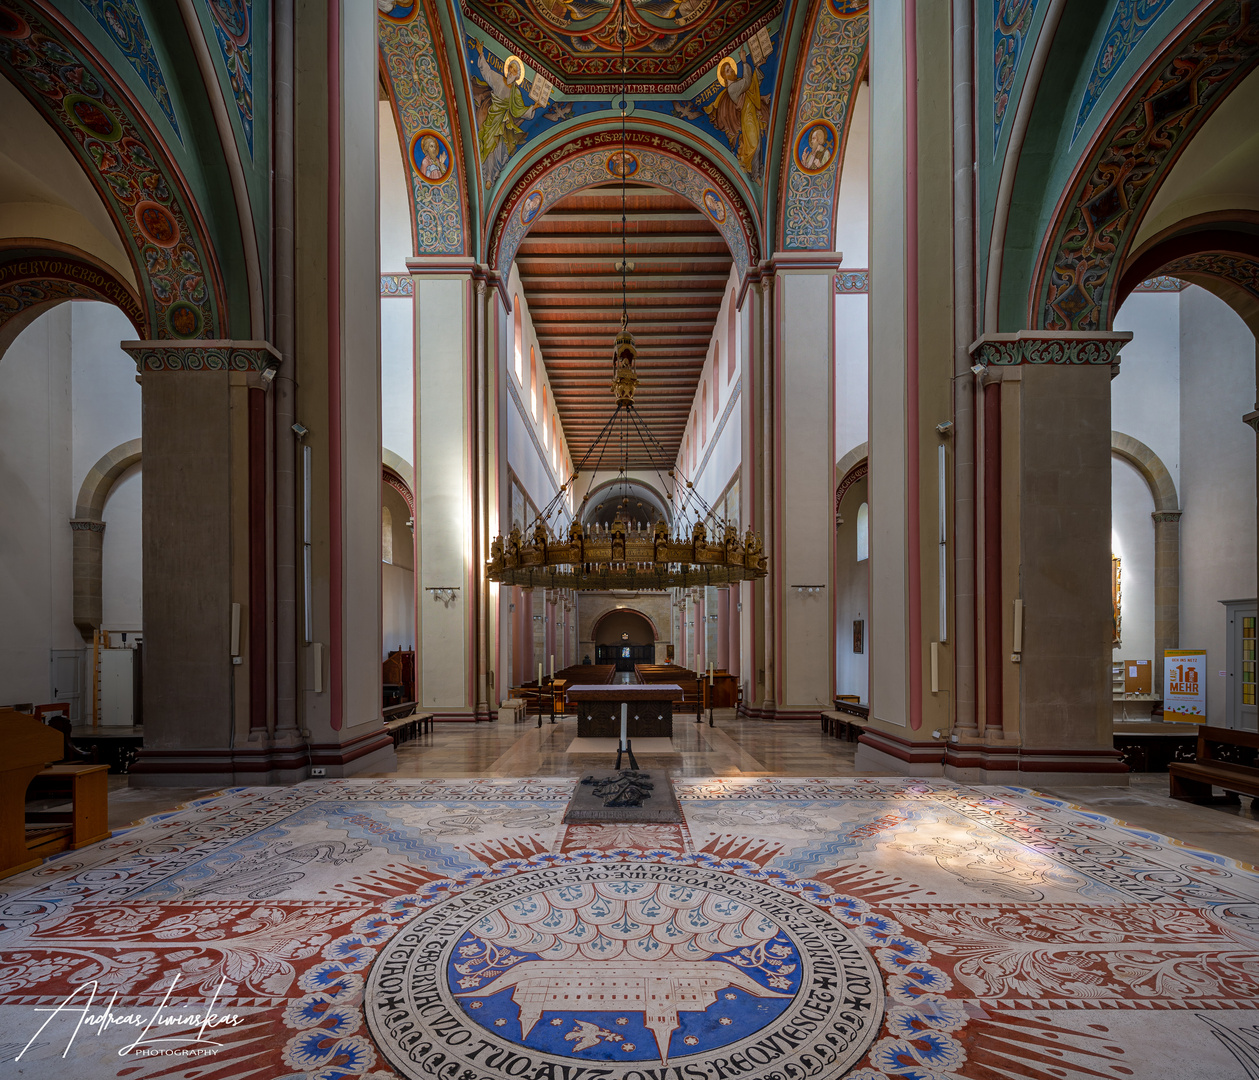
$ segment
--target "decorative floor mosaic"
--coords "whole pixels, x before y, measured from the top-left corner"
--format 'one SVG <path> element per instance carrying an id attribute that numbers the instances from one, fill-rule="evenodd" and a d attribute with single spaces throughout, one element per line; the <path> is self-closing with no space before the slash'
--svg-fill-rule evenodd
<path id="1" fill-rule="evenodd" d="M 761 779 L 677 780 L 683 825 L 562 825 L 573 780 L 327 780 L 286 788 L 241 788 L 189 805 L 0 884 L 0 1073 L 30 1077 L 304 1080 L 832 1080 L 1254 1080 L 1259 1077 L 1259 876 L 1254 869 L 1020 788 L 978 788 L 922 779 Z"/>

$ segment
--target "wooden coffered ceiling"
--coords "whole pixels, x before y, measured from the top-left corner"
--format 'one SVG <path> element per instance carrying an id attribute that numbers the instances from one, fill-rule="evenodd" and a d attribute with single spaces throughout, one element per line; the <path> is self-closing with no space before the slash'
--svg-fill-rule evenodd
<path id="1" fill-rule="evenodd" d="M 613 342 L 621 319 L 621 190 L 617 184 L 568 195 L 540 218 L 520 245 L 516 261 L 543 360 L 574 463 L 579 463 L 616 409 L 611 387 Z M 629 327 L 637 342 L 639 383 L 635 401 L 641 418 L 659 443 L 670 466 L 677 456 L 733 263 L 724 239 L 707 217 L 681 196 L 651 187 L 631 186 L 626 192 L 627 256 L 634 268 L 627 276 Z M 632 440 L 630 466 L 640 468 L 659 463 L 648 459 L 637 438 Z"/>

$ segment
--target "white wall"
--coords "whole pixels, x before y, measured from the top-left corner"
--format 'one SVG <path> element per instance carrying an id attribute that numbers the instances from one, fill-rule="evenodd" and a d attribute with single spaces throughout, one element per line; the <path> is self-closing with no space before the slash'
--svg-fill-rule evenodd
<path id="1" fill-rule="evenodd" d="M 71 304 L 62 304 L 33 321 L 0 358 L 0 500 L 4 524 L 0 531 L 0 661 L 0 704 L 49 701 L 49 672 L 50 650 L 82 647 L 83 641 L 73 625 L 71 599 L 71 531 L 67 524 L 71 514 Z"/>
<path id="2" fill-rule="evenodd" d="M 1214 673 L 1225 668 L 1226 616 L 1218 601 L 1256 596 L 1256 435 L 1241 419 L 1255 400 L 1255 338 L 1242 321 L 1224 302 L 1202 289 L 1191 285 L 1180 296 L 1181 397 L 1180 402 L 1182 505 L 1185 511 L 1181 521 L 1181 648 L 1206 648 L 1208 655 L 1208 716 L 1211 723 L 1223 725 L 1226 702 L 1225 680 Z"/>
<path id="3" fill-rule="evenodd" d="M 1121 558 L 1121 644 L 1113 650 L 1113 660 L 1154 660 L 1154 524 L 1151 515 L 1154 509 L 1153 496 L 1142 474 L 1124 458 L 1112 457 L 1112 553 Z"/>
<path id="4" fill-rule="evenodd" d="M 122 443 L 141 436 L 141 391 L 136 379 L 136 362 L 118 347 L 121 341 L 137 339 L 137 332 L 120 310 L 109 304 L 90 301 L 75 301 L 63 306 L 69 315 L 72 364 L 71 376 L 73 421 L 73 489 L 71 499 L 77 498 L 79 486 L 89 470 L 102 456 Z M 73 500 L 66 511 L 73 512 Z"/>
<path id="5" fill-rule="evenodd" d="M 0 621 L 0 703 L 49 700 L 49 650 L 82 648 L 84 642 L 72 622 L 72 534 L 69 527 L 82 481 L 91 467 L 109 450 L 140 435 L 140 393 L 133 361 L 117 347 L 120 340 L 136 338 L 136 331 L 118 309 L 103 303 L 78 300 L 51 308 L 26 328 L 0 360 L 0 501 L 5 524 L 0 533 L 0 611 L 18 614 Z M 103 596 L 105 628 L 141 629 L 141 480 L 138 466 L 118 479 L 104 507 Z"/>
<path id="6" fill-rule="evenodd" d="M 392 564 L 382 564 L 383 655 L 387 656 L 392 650 L 409 650 L 415 648 L 415 596 L 414 573 L 412 569 Z"/>
<path id="7" fill-rule="evenodd" d="M 728 374 L 731 349 L 738 351 L 740 319 L 730 319 L 738 288 L 737 273 L 733 267 L 714 327 L 701 376 L 697 385 L 677 462 L 682 475 L 694 483 L 694 490 L 710 507 L 718 501 L 740 468 L 742 448 L 741 412 L 736 401 L 732 406 L 732 398 L 742 392 L 738 362 L 732 379 Z M 707 413 L 702 422 L 700 416 L 705 388 L 707 392 Z M 691 468 L 688 441 L 695 446 L 695 468 Z M 713 371 L 714 354 L 720 357 L 715 379 Z M 714 418 L 714 394 L 717 398 Z M 675 498 L 675 507 L 681 504 Z"/>
<path id="8" fill-rule="evenodd" d="M 383 273 L 406 273 L 406 259 L 413 256 L 412 212 L 406 164 L 397 126 L 393 118 L 390 101 L 380 101 L 379 106 L 379 139 L 380 235 L 380 268 Z"/>
<path id="9" fill-rule="evenodd" d="M 557 422 L 558 454 L 554 453 L 550 443 L 551 416 L 557 413 L 545 366 L 545 357 L 539 347 L 517 269 L 513 266 L 507 284 L 513 304 L 519 303 L 522 330 L 521 377 L 517 379 L 514 350 L 514 313 L 506 319 L 506 389 L 502 404 L 507 416 L 507 463 L 539 510 L 545 507 L 573 471 L 561 420 Z M 537 419 L 532 416 L 530 389 L 530 347 L 535 351 L 537 366 Z M 546 390 L 546 411 L 542 410 L 543 386 Z"/>
<path id="10" fill-rule="evenodd" d="M 870 94 L 868 82 L 863 81 L 859 86 L 852 108 L 851 123 L 841 174 L 837 215 L 835 249 L 843 255 L 843 267 L 855 269 L 869 267 Z"/>
<path id="11" fill-rule="evenodd" d="M 1182 293 L 1133 293 L 1116 314 L 1114 328 L 1118 331 L 1131 331 L 1135 337 L 1121 352 L 1120 374 L 1112 383 L 1112 429 L 1141 440 L 1160 457 L 1180 491 L 1180 348 L 1181 344 L 1180 311 Z"/>
<path id="12" fill-rule="evenodd" d="M 103 628 L 112 631 L 135 631 L 143 628 L 142 607 L 142 465 L 136 465 L 126 471 L 114 484 L 107 499 L 102 516 L 106 526 L 103 536 L 102 573 Z"/>
<path id="13" fill-rule="evenodd" d="M 381 296 L 381 357 L 382 445 L 414 466 L 414 315 L 412 298 L 404 296 Z M 412 255 L 411 205 L 407 185 L 407 173 L 395 122 L 388 102 L 381 102 L 379 139 L 380 169 L 380 246 L 382 274 L 406 274 L 406 258 Z"/>

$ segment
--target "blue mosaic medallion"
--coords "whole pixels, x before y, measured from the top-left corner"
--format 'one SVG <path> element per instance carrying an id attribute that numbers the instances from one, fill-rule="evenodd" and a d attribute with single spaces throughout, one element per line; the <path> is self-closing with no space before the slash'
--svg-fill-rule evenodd
<path id="1" fill-rule="evenodd" d="M 736 1072 L 742 1077 L 770 1076 L 820 1040 L 836 1054 L 818 1076 L 840 1076 L 859 1059 L 877 1035 L 883 1008 L 882 982 L 871 956 L 832 915 L 767 881 L 754 881 L 703 867 L 628 862 L 551 867 L 481 884 L 423 913 L 396 936 L 374 965 L 368 986 L 368 1019 L 378 1044 L 404 1076 L 437 1080 L 474 1070 L 476 1076 L 560 1077 L 574 1073 L 575 1063 L 589 1062 L 601 1077 L 633 1078 L 649 1066 L 660 1080 L 702 1080 Z"/>

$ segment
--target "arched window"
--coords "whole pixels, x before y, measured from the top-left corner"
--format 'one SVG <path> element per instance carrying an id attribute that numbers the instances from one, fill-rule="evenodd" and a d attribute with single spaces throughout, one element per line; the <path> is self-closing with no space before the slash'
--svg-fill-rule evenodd
<path id="1" fill-rule="evenodd" d="M 702 443 L 706 443 L 708 430 L 707 414 L 708 396 L 707 383 L 702 384 L 701 393 L 701 408 L 700 412 L 701 432 L 700 437 Z"/>
<path id="2" fill-rule="evenodd" d="M 736 373 L 736 358 L 737 354 L 736 341 L 736 316 L 734 292 L 729 295 L 728 308 L 727 354 L 727 381 L 733 381 Z"/>
<path id="3" fill-rule="evenodd" d="M 550 440 L 547 422 L 547 392 L 545 384 L 541 387 L 542 435 L 544 449 L 550 447 Z"/>
<path id="4" fill-rule="evenodd" d="M 530 407 L 533 418 L 536 422 L 538 416 L 537 401 L 537 369 L 535 348 L 531 345 L 530 350 Z"/>
<path id="5" fill-rule="evenodd" d="M 393 529 L 392 514 L 389 506 L 382 506 L 382 563 L 393 564 Z"/>
<path id="6" fill-rule="evenodd" d="M 856 525 L 857 538 L 856 543 L 857 551 L 856 558 L 858 562 L 867 560 L 869 556 L 869 537 L 868 504 L 863 502 L 859 507 Z"/>
<path id="7" fill-rule="evenodd" d="M 721 345 L 719 339 L 715 344 L 712 368 L 713 394 L 713 403 L 712 418 L 715 422 L 718 418 L 720 394 L 719 387 Z"/>
<path id="8" fill-rule="evenodd" d="M 522 322 L 520 297 L 518 293 L 515 297 L 514 310 L 514 363 L 518 384 L 523 385 Z"/>

